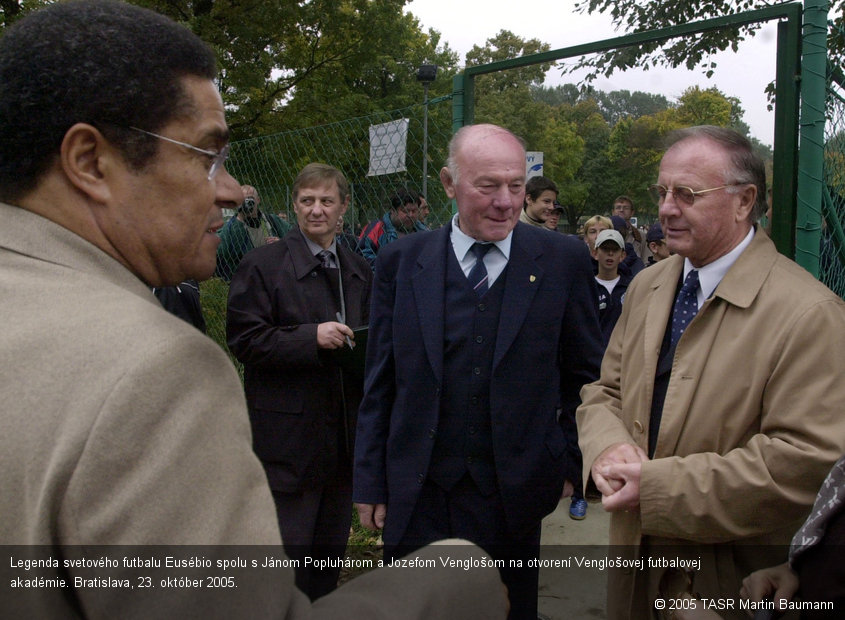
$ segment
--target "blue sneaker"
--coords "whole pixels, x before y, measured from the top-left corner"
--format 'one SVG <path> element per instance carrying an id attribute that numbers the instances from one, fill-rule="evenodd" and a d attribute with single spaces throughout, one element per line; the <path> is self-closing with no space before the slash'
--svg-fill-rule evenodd
<path id="1" fill-rule="evenodd" d="M 588 506 L 588 505 L 585 499 L 581 498 L 582 499 L 573 499 L 570 506 L 569 511 L 569 515 L 571 519 L 578 520 L 582 520 L 585 518 Z"/>

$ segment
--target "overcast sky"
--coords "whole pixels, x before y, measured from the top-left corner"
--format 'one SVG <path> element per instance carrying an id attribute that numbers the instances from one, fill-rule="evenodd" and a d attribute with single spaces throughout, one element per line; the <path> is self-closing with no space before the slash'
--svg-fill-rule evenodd
<path id="1" fill-rule="evenodd" d="M 599 14 L 587 16 L 574 12 L 575 0 L 530 0 L 523 2 L 508 0 L 412 0 L 404 8 L 418 18 L 423 29 L 433 28 L 442 33 L 442 40 L 458 53 L 462 64 L 468 51 L 475 45 L 482 46 L 502 29 L 507 29 L 524 39 L 535 38 L 550 45 L 553 50 L 629 34 L 614 31 L 609 17 Z M 771 146 L 773 141 L 773 113 L 766 110 L 765 86 L 775 77 L 776 29 L 774 22 L 768 22 L 754 38 L 741 44 L 737 53 L 725 52 L 715 56 L 718 67 L 712 78 L 706 78 L 702 71 L 670 70 L 631 71 L 594 82 L 595 88 L 606 92 L 614 90 L 637 90 L 664 95 L 672 102 L 688 87 L 696 84 L 702 88 L 716 87 L 727 96 L 738 97 L 745 112 L 744 120 L 750 127 L 753 136 Z M 561 75 L 561 70 L 553 68 L 547 74 L 546 86 L 578 81 L 574 75 Z"/>

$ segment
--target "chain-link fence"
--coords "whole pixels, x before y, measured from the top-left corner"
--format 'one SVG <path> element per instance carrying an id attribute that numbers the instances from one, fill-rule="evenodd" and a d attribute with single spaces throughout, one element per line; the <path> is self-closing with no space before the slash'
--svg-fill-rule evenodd
<path id="1" fill-rule="evenodd" d="M 837 66 L 830 71 L 831 78 L 828 89 L 825 131 L 824 182 L 822 213 L 824 217 L 820 253 L 820 270 L 819 279 L 840 296 L 845 298 L 845 222 L 845 76 Z"/>
<path id="2" fill-rule="evenodd" d="M 292 206 L 291 186 L 299 171 L 308 163 L 321 162 L 335 166 L 343 172 L 350 185 L 351 200 L 344 222 L 344 232 L 357 236 L 369 222 L 383 217 L 388 210 L 391 196 L 397 188 L 404 187 L 424 195 L 431 210 L 425 224 L 433 228 L 445 223 L 451 215 L 451 205 L 439 181 L 439 171 L 445 162 L 451 133 L 451 97 L 447 95 L 412 107 L 310 128 L 231 143 L 231 154 L 227 167 L 231 174 L 243 184 L 254 186 L 259 193 L 261 211 L 272 215 L 264 225 L 266 235 L 273 236 L 296 221 Z M 201 284 L 201 299 L 210 337 L 225 344 L 225 317 L 229 274 L 236 266 L 244 249 L 252 247 L 251 231 L 244 229 L 221 246 L 216 277 Z M 395 171 L 378 174 L 386 169 Z"/>

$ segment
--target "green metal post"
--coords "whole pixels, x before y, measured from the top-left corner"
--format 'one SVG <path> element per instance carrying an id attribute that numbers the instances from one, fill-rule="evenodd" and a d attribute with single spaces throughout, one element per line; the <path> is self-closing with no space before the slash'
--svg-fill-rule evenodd
<path id="1" fill-rule="evenodd" d="M 459 73 L 453 77 L 452 109 L 452 132 L 454 133 L 464 125 L 464 89 L 465 77 L 463 73 Z"/>
<path id="2" fill-rule="evenodd" d="M 803 54 L 801 93 L 802 97 L 800 147 L 798 178 L 796 241 L 795 260 L 815 277 L 819 276 L 823 179 L 824 134 L 826 89 L 827 51 L 827 22 L 828 0 L 806 0 L 804 11 Z"/>
<path id="3" fill-rule="evenodd" d="M 795 254 L 796 202 L 796 190 L 798 147 L 798 133 L 795 121 L 798 117 L 800 100 L 800 71 L 801 41 L 800 15 L 799 18 L 778 22 L 778 34 L 775 101 L 773 173 L 771 181 L 773 208 L 771 236 L 779 252 L 792 258 Z"/>

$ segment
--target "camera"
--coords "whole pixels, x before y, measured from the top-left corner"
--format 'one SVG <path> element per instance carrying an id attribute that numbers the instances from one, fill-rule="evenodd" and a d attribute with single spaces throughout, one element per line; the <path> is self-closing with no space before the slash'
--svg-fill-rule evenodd
<path id="1" fill-rule="evenodd" d="M 255 198 L 250 196 L 250 197 L 245 198 L 240 208 L 243 211 L 252 211 L 256 204 Z"/>

